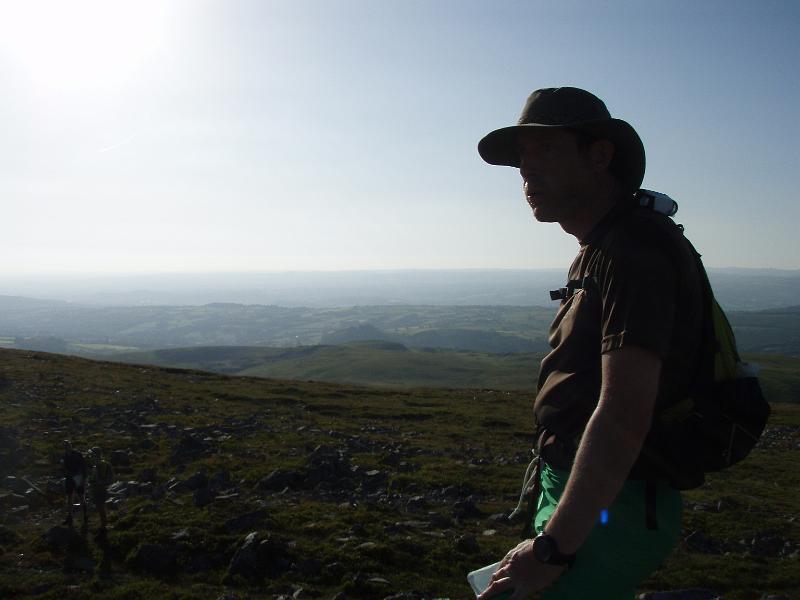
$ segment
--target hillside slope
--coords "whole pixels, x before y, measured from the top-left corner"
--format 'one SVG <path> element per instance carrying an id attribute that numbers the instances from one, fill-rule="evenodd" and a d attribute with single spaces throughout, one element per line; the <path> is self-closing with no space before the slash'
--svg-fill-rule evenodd
<path id="1" fill-rule="evenodd" d="M 122 353 L 109 357 L 115 361 L 207 370 L 224 374 L 348 383 L 406 388 L 423 386 L 458 388 L 481 388 L 531 390 L 535 388 L 541 354 L 524 353 L 495 355 L 475 352 L 438 349 L 412 349 L 397 343 L 380 341 L 366 341 L 337 345 L 306 346 L 291 348 L 225 347 L 176 348 L 150 351 Z"/>
<path id="2" fill-rule="evenodd" d="M 396 388 L 410 388 L 422 386 L 445 388 L 487 388 L 503 390 L 535 390 L 542 353 L 495 354 L 437 349 L 412 349 L 393 342 L 367 341 L 333 346 L 309 346 L 292 348 L 220 347 L 176 348 L 141 352 L 120 353 L 111 357 L 117 361 L 206 370 L 225 374 L 348 383 Z M 758 364 L 761 369 L 761 380 L 764 392 L 771 402 L 800 402 L 800 358 L 763 354 L 745 354 L 744 359 Z"/>
<path id="3" fill-rule="evenodd" d="M 225 376 L 205 372 L 118 364 L 23 351 L 0 351 L 0 511 L 0 595 L 4 598 L 61 598 L 66 593 L 86 599 L 171 597 L 176 599 L 302 597 L 379 599 L 406 592 L 408 598 L 473 598 L 465 579 L 465 572 L 498 559 L 516 540 L 516 528 L 497 515 L 514 506 L 530 440 L 530 394 L 487 390 L 398 390 Z M 800 444 L 800 413 L 794 405 L 778 405 L 762 443 L 748 462 L 710 479 L 704 488 L 687 494 L 684 540 L 666 565 L 642 589 L 711 588 L 732 600 L 794 593 L 799 576 L 800 512 L 799 478 L 796 466 Z M 59 526 L 63 513 L 58 461 L 61 440 L 68 436 L 80 450 L 101 445 L 114 464 L 118 480 L 111 488 L 111 527 L 106 538 L 94 536 L 95 516 L 88 535 Z"/>

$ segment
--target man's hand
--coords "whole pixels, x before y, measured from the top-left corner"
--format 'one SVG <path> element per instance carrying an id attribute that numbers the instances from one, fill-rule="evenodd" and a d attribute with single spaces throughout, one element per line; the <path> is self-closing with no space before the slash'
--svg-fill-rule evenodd
<path id="1" fill-rule="evenodd" d="M 494 596 L 508 590 L 514 590 L 508 600 L 522 600 L 534 592 L 544 589 L 551 584 L 566 571 L 567 567 L 563 565 L 555 566 L 542 563 L 537 560 L 533 553 L 533 539 L 522 541 L 504 557 L 498 570 L 494 573 L 486 590 L 478 596 L 477 600 L 489 600 Z"/>

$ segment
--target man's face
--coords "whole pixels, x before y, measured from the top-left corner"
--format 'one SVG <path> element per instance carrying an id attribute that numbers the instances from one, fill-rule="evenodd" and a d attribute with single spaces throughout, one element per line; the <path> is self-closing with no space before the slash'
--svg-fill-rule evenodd
<path id="1" fill-rule="evenodd" d="M 519 133 L 518 142 L 520 157 L 520 173 L 523 179 L 523 191 L 536 219 L 541 222 L 564 222 L 575 216 L 581 209 L 586 200 L 586 194 L 590 191 L 593 179 L 588 151 L 580 151 L 578 144 L 578 137 L 574 133 L 558 129 L 530 128 Z"/>

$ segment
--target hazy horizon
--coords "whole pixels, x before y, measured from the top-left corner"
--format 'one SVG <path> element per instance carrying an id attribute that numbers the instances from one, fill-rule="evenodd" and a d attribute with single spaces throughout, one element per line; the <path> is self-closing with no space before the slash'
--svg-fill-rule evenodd
<path id="1" fill-rule="evenodd" d="M 604 100 L 613 116 L 629 121 L 643 139 L 648 156 L 643 187 L 668 193 L 681 205 L 677 217 L 709 267 L 800 269 L 800 205 L 794 199 L 800 186 L 799 113 L 800 3 L 781 1 L 636 2 L 443 0 L 438 2 L 192 0 L 32 0 L 0 3 L 0 109 L 6 118 L 0 150 L 0 192 L 4 200 L 4 230 L 0 240 L 3 277 L 83 277 L 87 273 L 337 271 L 413 269 L 566 269 L 579 247 L 558 225 L 535 223 L 523 199 L 516 170 L 485 165 L 476 152 L 477 141 L 490 130 L 515 123 L 528 93 L 539 87 L 573 85 L 591 90 Z"/>
<path id="2" fill-rule="evenodd" d="M 101 306 L 203 305 L 217 303 L 294 306 L 417 305 L 492 305 L 551 306 L 549 291 L 564 286 L 567 269 L 405 269 L 401 270 L 300 271 L 291 272 L 130 274 L 110 276 L 11 279 L 0 275 L 0 298 L 17 297 Z M 800 270 L 736 268 L 709 268 L 708 273 L 716 296 L 725 309 L 754 310 L 800 305 Z"/>

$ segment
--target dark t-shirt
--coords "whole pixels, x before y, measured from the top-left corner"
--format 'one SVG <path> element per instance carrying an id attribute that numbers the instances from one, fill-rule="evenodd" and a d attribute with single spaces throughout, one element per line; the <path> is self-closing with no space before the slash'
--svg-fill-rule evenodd
<path id="1" fill-rule="evenodd" d="M 696 373 L 701 341 L 702 303 L 703 290 L 693 251 L 671 219 L 650 209 L 617 207 L 605 216 L 581 244 L 580 251 L 569 270 L 569 281 L 574 282 L 566 292 L 550 330 L 549 342 L 553 350 L 542 360 L 534 412 L 537 424 L 576 444 L 599 400 L 602 354 L 627 346 L 644 348 L 658 355 L 663 360 L 657 400 L 657 407 L 686 397 Z"/>

